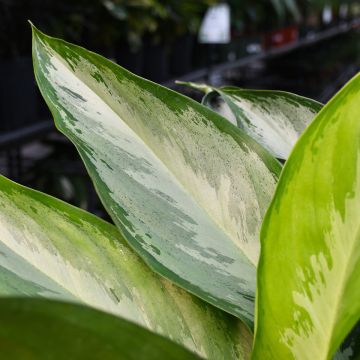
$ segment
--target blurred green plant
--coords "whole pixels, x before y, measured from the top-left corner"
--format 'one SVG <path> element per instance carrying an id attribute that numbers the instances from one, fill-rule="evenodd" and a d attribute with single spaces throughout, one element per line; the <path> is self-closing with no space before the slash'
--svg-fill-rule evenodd
<path id="1" fill-rule="evenodd" d="M 216 2 L 216 0 L 187 1 L 165 0 L 142 0 L 129 2 L 122 0 L 104 0 L 103 3 L 113 16 L 125 25 L 127 37 L 130 44 L 138 48 L 141 44 L 144 36 L 149 36 L 154 43 L 166 43 L 174 41 L 179 36 L 190 33 L 196 33 L 200 25 L 201 20 L 204 13 L 208 7 Z"/>
<path id="2" fill-rule="evenodd" d="M 240 2 L 236 0 L 229 0 L 228 2 L 231 8 L 231 12 L 232 26 L 235 32 L 240 33 L 246 32 L 247 33 L 258 33 L 265 30 L 275 29 L 286 24 L 300 21 L 302 16 L 298 5 L 298 1 L 292 0 L 276 0 L 268 1 L 264 0 L 256 1 L 244 1 Z"/>

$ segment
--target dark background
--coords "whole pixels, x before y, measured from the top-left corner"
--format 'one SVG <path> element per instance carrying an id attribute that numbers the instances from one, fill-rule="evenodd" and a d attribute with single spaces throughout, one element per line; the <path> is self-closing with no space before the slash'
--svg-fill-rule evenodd
<path id="1" fill-rule="evenodd" d="M 285 90 L 313 98 L 325 103 L 360 69 L 360 1 L 292 0 L 227 0 L 231 10 L 231 42 L 227 44 L 198 44 L 197 35 L 202 19 L 209 6 L 220 2 L 215 0 L 135 0 L 131 1 L 115 0 L 64 0 L 60 1 L 42 0 L 0 0 L 0 77 L 0 173 L 24 184 L 48 193 L 103 216 L 104 212 L 74 148 L 62 135 L 55 131 L 51 117 L 38 91 L 33 75 L 31 56 L 31 30 L 27 20 L 31 20 L 43 32 L 80 45 L 104 55 L 133 72 L 200 100 L 202 95 L 191 90 L 175 85 L 174 79 L 210 83 L 216 85 L 229 84 L 249 88 Z"/>

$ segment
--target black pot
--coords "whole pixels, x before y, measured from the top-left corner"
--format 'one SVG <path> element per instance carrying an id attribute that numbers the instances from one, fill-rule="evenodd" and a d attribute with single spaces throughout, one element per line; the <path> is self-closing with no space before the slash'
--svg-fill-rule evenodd
<path id="1" fill-rule="evenodd" d="M 152 42 L 146 41 L 144 45 L 144 57 L 143 76 L 155 82 L 161 82 L 169 79 L 169 69 L 168 52 L 166 46 L 162 44 L 153 44 Z"/>
<path id="2" fill-rule="evenodd" d="M 121 66 L 134 73 L 138 75 L 142 75 L 143 65 L 143 51 L 141 47 L 138 51 L 133 51 L 130 47 L 128 43 L 124 42 L 117 44 L 116 48 L 115 53 L 116 62 Z"/>
<path id="3" fill-rule="evenodd" d="M 172 75 L 176 76 L 185 74 L 190 72 L 192 68 L 192 58 L 194 43 L 194 36 L 187 34 L 177 39 L 173 45 L 171 50 L 170 61 L 170 71 Z"/>
<path id="4" fill-rule="evenodd" d="M 38 121 L 38 99 L 36 85 L 33 72 L 32 58 L 19 58 L 14 60 L 1 62 L 0 69 L 0 132 L 5 132 L 28 126 Z"/>

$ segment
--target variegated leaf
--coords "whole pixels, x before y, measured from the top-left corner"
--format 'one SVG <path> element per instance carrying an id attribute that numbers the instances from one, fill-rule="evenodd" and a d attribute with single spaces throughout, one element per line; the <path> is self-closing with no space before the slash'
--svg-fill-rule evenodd
<path id="1" fill-rule="evenodd" d="M 356 75 L 320 112 L 298 142 L 285 166 L 273 200 L 262 226 L 261 235 L 262 248 L 258 272 L 258 295 L 257 320 L 254 359 L 329 359 L 360 318 L 360 126 L 360 75 Z"/>
<path id="2" fill-rule="evenodd" d="M 34 29 L 33 38 L 33 57 L 36 78 L 42 93 L 54 116 L 57 127 L 75 144 L 93 180 L 98 193 L 110 215 L 129 243 L 155 271 L 216 306 L 241 318 L 251 327 L 253 323 L 253 305 L 255 290 L 256 267 L 259 251 L 258 237 L 260 225 L 273 193 L 281 166 L 270 154 L 244 133 L 213 112 L 188 98 L 132 74 L 103 57 L 63 41 L 49 37 Z"/>
<path id="3" fill-rule="evenodd" d="M 177 83 L 191 87 L 207 93 L 203 99 L 202 103 L 226 118 L 231 122 L 241 128 L 259 143 L 267 149 L 276 157 L 282 159 L 287 159 L 298 138 L 321 108 L 321 104 L 313 100 L 297 95 L 281 91 L 254 90 L 246 89 L 230 86 L 217 88 L 202 84 L 179 82 Z"/>
<path id="4" fill-rule="evenodd" d="M 84 306 L 41 299 L 17 298 L 0 298 L 0 358 L 6 360 L 61 360 L 76 359 L 99 360 L 156 360 L 160 359 L 179 360 L 200 360 L 199 357 L 178 345 L 135 324 L 119 318 Z"/>
<path id="5" fill-rule="evenodd" d="M 118 315 L 171 339 L 204 357 L 211 359 L 227 358 L 232 359 L 244 359 L 248 357 L 251 345 L 251 335 L 240 321 L 193 296 L 152 272 L 134 252 L 127 245 L 115 227 L 90 214 L 55 199 L 12 182 L 4 177 L 0 177 L 0 296 L 35 296 L 84 303 L 113 314 Z"/>

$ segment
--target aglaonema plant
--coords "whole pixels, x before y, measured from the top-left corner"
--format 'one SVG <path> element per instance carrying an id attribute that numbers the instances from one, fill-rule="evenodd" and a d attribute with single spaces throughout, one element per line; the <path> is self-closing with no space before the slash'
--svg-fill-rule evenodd
<path id="1" fill-rule="evenodd" d="M 54 117 L 56 125 L 76 146 L 94 183 L 96 189 L 106 209 L 127 241 L 153 270 L 206 301 L 242 319 L 249 328 L 253 328 L 256 270 L 260 244 L 258 239 L 261 222 L 275 189 L 282 165 L 252 139 L 212 111 L 192 100 L 134 75 L 114 63 L 84 49 L 46 36 L 35 30 L 33 51 L 35 76 Z"/>
<path id="2" fill-rule="evenodd" d="M 204 357 L 217 358 L 224 356 L 228 358 L 241 358 L 251 349 L 251 336 L 244 325 L 235 318 L 209 305 L 180 289 L 148 269 L 141 259 L 129 248 L 115 227 L 86 212 L 46 195 L 19 185 L 0 176 L 0 202 L 1 206 L 0 219 L 1 238 L 0 249 L 0 295 L 5 296 L 17 296 L 42 297 L 81 304 L 85 304 L 123 318 L 183 345 Z M 98 344 L 103 336 L 107 337 L 111 328 L 118 327 L 119 336 L 126 338 L 137 332 L 133 329 L 129 335 L 122 333 L 128 331 L 109 316 L 102 318 L 94 312 L 94 321 L 102 323 L 104 328 L 98 333 L 94 333 Z M 46 319 L 51 325 L 53 313 L 51 302 L 47 304 L 40 320 L 38 339 L 46 333 Z M 121 358 L 131 359 L 143 353 L 145 359 L 146 352 L 141 345 L 128 357 L 120 351 L 122 347 L 116 347 L 113 354 Z M 78 322 L 73 322 L 72 316 L 66 316 L 66 306 L 63 313 L 58 319 L 67 328 L 73 324 L 78 327 L 82 325 Z M 24 300 L 24 304 L 18 303 L 19 307 L 27 308 L 29 318 L 36 316 L 32 313 L 31 304 Z M 84 324 L 83 338 L 97 326 Z M 84 348 L 83 358 L 91 358 L 93 352 Z M 0 321 L 3 329 L 0 335 L 6 333 L 4 319 L 0 314 Z M 148 333 L 139 328 L 139 342 Z M 77 308 L 69 308 L 70 312 L 76 313 Z M 89 311 L 87 316 L 91 321 L 92 313 Z M 59 329 L 59 335 L 67 331 Z M 110 347 L 114 345 L 109 337 Z M 54 347 L 55 352 L 62 347 Z M 165 342 L 164 347 L 171 347 Z M 155 349 L 154 354 L 160 355 Z M 20 329 L 20 319 L 17 323 Z M 70 342 L 70 338 L 63 341 Z"/>
<path id="3" fill-rule="evenodd" d="M 226 86 L 218 88 L 204 84 L 200 84 L 189 82 L 178 82 L 177 83 L 205 92 L 202 103 L 218 113 L 240 128 L 264 147 L 275 157 L 282 160 L 286 160 L 299 137 L 314 117 L 322 109 L 322 104 L 314 100 L 290 93 L 282 91 L 273 91 L 244 89 L 233 86 Z"/>
<path id="4" fill-rule="evenodd" d="M 60 130 L 74 143 L 115 226 L 51 197 L 0 178 L 0 295 L 8 298 L 0 299 L 0 336 L 7 344 L 0 353 L 23 359 L 29 354 L 41 359 L 48 353 L 60 359 L 59 351 L 66 346 L 66 358 L 109 359 L 190 359 L 200 357 L 210 359 L 347 359 L 354 359 L 360 354 L 357 328 L 343 341 L 360 318 L 360 251 L 357 176 L 360 130 L 359 126 L 360 76 L 356 77 L 325 106 L 292 94 L 276 92 L 259 92 L 230 88 L 226 90 L 206 88 L 224 97 L 237 126 L 208 108 L 172 91 L 134 75 L 106 59 L 82 48 L 48 36 L 33 28 L 33 57 L 36 80 Z M 288 159 L 283 170 L 276 158 Z M 41 346 L 45 336 L 49 339 L 45 347 Z M 29 335 L 32 321 L 35 331 Z"/>

